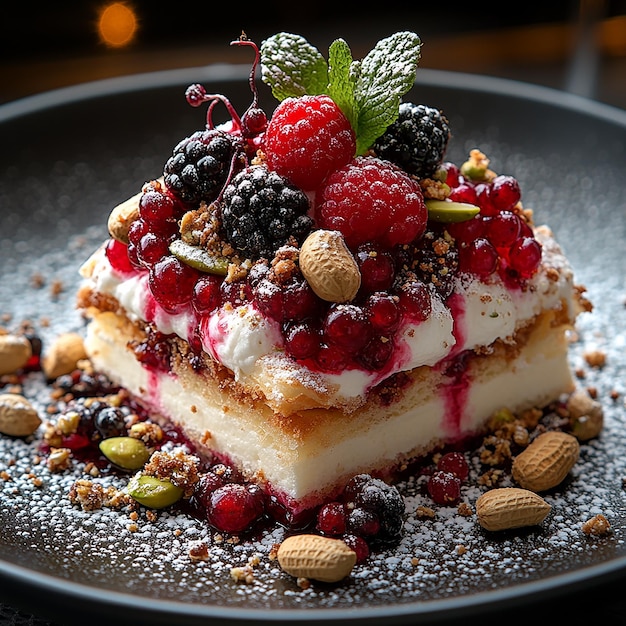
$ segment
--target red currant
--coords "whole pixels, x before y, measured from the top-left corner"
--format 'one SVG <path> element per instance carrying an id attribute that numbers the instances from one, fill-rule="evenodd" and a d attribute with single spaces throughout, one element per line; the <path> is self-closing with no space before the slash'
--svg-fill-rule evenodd
<path id="1" fill-rule="evenodd" d="M 460 452 L 449 452 L 442 455 L 437 464 L 437 468 L 438 470 L 452 474 L 463 481 L 469 476 L 469 467 L 465 456 Z"/>
<path id="2" fill-rule="evenodd" d="M 190 302 L 194 286 L 198 277 L 198 272 L 173 256 L 166 256 L 150 269 L 149 280 L 150 289 L 156 301 L 169 313 L 178 313 Z"/>
<path id="3" fill-rule="evenodd" d="M 445 505 L 452 505 L 459 502 L 461 494 L 461 482 L 459 478 L 453 474 L 443 471 L 435 471 L 429 478 L 427 484 L 427 489 L 430 496 L 436 504 Z"/>
<path id="4" fill-rule="evenodd" d="M 377 291 L 387 291 L 393 283 L 395 275 L 395 265 L 391 254 L 371 244 L 365 244 L 359 247 L 356 256 L 357 264 L 361 274 L 361 290 L 365 293 L 371 293 Z"/>
<path id="5" fill-rule="evenodd" d="M 493 206 L 500 211 L 509 211 L 513 209 L 521 199 L 521 192 L 518 181 L 511 176 L 498 175 L 493 181 L 490 192 L 490 199 Z"/>
<path id="6" fill-rule="evenodd" d="M 419 281 L 412 281 L 402 285 L 399 297 L 399 305 L 404 314 L 416 321 L 425 321 L 430 315 L 432 308 L 432 302 L 429 290 L 423 282 Z"/>
<path id="7" fill-rule="evenodd" d="M 533 237 L 521 237 L 511 247 L 509 251 L 509 263 L 511 268 L 523 278 L 528 278 L 535 272 L 541 262 L 542 252 L 541 244 Z"/>
<path id="8" fill-rule="evenodd" d="M 318 332 L 309 324 L 305 322 L 291 324 L 285 332 L 285 349 L 287 353 L 294 358 L 299 360 L 311 358 L 314 358 L 318 352 L 320 347 L 320 337 Z"/>
<path id="9" fill-rule="evenodd" d="M 318 513 L 316 527 L 319 531 L 325 535 L 332 536 L 342 535 L 346 529 L 346 516 L 343 504 L 339 502 L 331 502 L 322 506 Z"/>
<path id="10" fill-rule="evenodd" d="M 207 518 L 210 524 L 220 531 L 230 533 L 238 533 L 248 530 L 264 514 L 264 499 L 261 489 L 256 485 L 249 484 L 245 485 L 237 483 L 229 483 L 212 491 L 207 508 Z"/>
<path id="11" fill-rule="evenodd" d="M 221 302 L 220 286 L 222 282 L 222 278 L 216 275 L 207 274 L 199 277 L 193 289 L 192 300 L 192 304 L 195 311 L 200 314 L 205 314 L 210 313 L 220 306 Z"/>
<path id="12" fill-rule="evenodd" d="M 485 278 L 491 275 L 497 269 L 498 261 L 498 256 L 497 252 L 491 243 L 486 238 L 478 238 L 465 247 L 461 247 L 459 255 L 460 263 L 464 270 L 481 278 Z"/>
<path id="13" fill-rule="evenodd" d="M 128 257 L 128 247 L 122 243 L 114 239 L 110 239 L 107 243 L 105 249 L 105 253 L 108 260 L 114 270 L 123 274 L 133 272 L 136 271 Z"/>
<path id="14" fill-rule="evenodd" d="M 332 344 L 341 348 L 353 355 L 366 345 L 370 338 L 371 334 L 371 326 L 367 317 L 363 309 L 355 305 L 347 304 L 342 304 L 338 305 L 334 305 L 330 308 L 325 320 L 323 330 L 325 339 Z"/>

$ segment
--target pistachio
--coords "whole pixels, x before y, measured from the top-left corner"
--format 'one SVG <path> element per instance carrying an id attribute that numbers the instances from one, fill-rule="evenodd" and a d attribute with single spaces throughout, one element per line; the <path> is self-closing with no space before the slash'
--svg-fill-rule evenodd
<path id="1" fill-rule="evenodd" d="M 128 494 L 135 500 L 146 507 L 156 509 L 164 508 L 173 504 L 181 498 L 183 494 L 183 490 L 168 480 L 158 478 L 154 476 L 139 474 L 135 474 L 128 483 Z"/>
<path id="2" fill-rule="evenodd" d="M 169 249 L 174 256 L 184 263 L 200 271 L 218 275 L 226 275 L 228 270 L 229 260 L 223 257 L 214 256 L 206 250 L 200 247 L 189 244 L 177 238 L 170 244 Z"/>
<path id="3" fill-rule="evenodd" d="M 429 219 L 438 222 L 449 223 L 453 223 L 466 221 L 472 218 L 480 212 L 479 207 L 471 204 L 446 200 L 425 199 L 425 202 L 427 207 Z"/>
<path id="4" fill-rule="evenodd" d="M 144 442 L 136 438 L 120 436 L 118 437 L 112 437 L 102 440 L 99 445 L 100 450 L 109 461 L 120 468 L 128 470 L 138 470 L 147 462 L 150 456 L 150 452 Z"/>

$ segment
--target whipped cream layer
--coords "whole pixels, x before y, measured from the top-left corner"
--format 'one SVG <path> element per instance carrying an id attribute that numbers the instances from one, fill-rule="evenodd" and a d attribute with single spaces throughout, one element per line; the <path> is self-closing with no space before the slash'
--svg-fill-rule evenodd
<path id="1" fill-rule="evenodd" d="M 324 397 L 327 406 L 359 405 L 372 387 L 394 374 L 423 366 L 432 366 L 463 351 L 487 347 L 498 340 L 511 341 L 516 332 L 530 323 L 543 310 L 561 310 L 573 324 L 577 311 L 572 269 L 547 227 L 538 227 L 535 234 L 542 245 L 542 266 L 524 289 L 510 289 L 499 279 L 483 282 L 473 276 L 461 274 L 457 277 L 453 295 L 444 303 L 434 292 L 431 296 L 432 315 L 423 322 L 404 321 L 397 334 L 395 351 L 384 370 L 373 372 L 353 368 L 334 375 L 315 371 L 295 362 L 285 354 L 279 323 L 264 316 L 250 303 L 237 307 L 227 304 L 204 316 L 198 316 L 190 305 L 181 313 L 171 314 L 163 310 L 154 299 L 150 291 L 147 272 L 119 273 L 111 266 L 102 247 L 81 270 L 92 290 L 115 297 L 132 321 L 151 322 L 163 334 L 175 334 L 187 341 L 198 336 L 206 353 L 232 371 L 236 380 L 246 386 L 261 389 L 268 399 L 281 403 L 285 398 L 277 398 L 275 394 L 285 394 L 290 382 L 297 381 L 299 394 L 305 388 L 312 396 Z M 275 385 L 281 378 L 285 385 Z"/>

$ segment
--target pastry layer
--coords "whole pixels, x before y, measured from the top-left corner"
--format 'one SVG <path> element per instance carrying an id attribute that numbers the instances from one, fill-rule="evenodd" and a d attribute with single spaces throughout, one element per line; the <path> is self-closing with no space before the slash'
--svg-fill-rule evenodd
<path id="1" fill-rule="evenodd" d="M 349 413 L 365 403 L 371 391 L 395 375 L 438 364 L 463 351 L 486 352 L 497 342 L 510 343 L 546 311 L 552 310 L 562 324 L 573 324 L 577 315 L 584 307 L 584 302 L 573 282 L 573 272 L 548 228 L 536 228 L 536 234 L 543 246 L 542 266 L 524 288 L 511 288 L 498 279 L 485 282 L 466 274 L 455 278 L 455 294 L 444 303 L 436 293 L 431 294 L 431 316 L 424 321 L 403 320 L 394 341 L 393 355 L 381 370 L 371 371 L 354 368 L 337 373 L 323 373 L 287 357 L 279 323 L 262 315 L 252 301 L 236 307 L 227 302 L 210 313 L 198 316 L 189 304 L 177 313 L 167 313 L 156 302 L 150 290 L 147 271 L 138 271 L 122 274 L 113 269 L 102 248 L 82 268 L 85 284 L 79 295 L 79 307 L 116 311 L 140 322 L 153 324 L 163 334 L 174 334 L 186 341 L 192 341 L 217 363 L 231 372 L 246 394 L 263 397 L 274 412 L 285 415 L 313 408 L 337 408 Z"/>
<path id="2" fill-rule="evenodd" d="M 512 341 L 495 343 L 487 356 L 468 351 L 435 367 L 424 366 L 398 375 L 375 389 L 361 408 L 348 413 L 335 409 L 306 409 L 284 416 L 274 412 L 261 397 L 243 393 L 228 370 L 216 367 L 207 356 L 205 367 L 192 366 L 187 343 L 174 335 L 164 340 L 171 355 L 169 370 L 143 366 L 135 357 L 147 341 L 146 326 L 113 311 L 103 312 L 91 308 L 86 346 L 96 368 L 104 372 L 142 399 L 145 404 L 181 427 L 202 452 L 211 453 L 241 469 L 246 476 L 263 484 L 294 512 L 311 507 L 332 496 L 354 473 L 365 472 L 387 474 L 445 442 L 458 440 L 480 431 L 492 412 L 506 407 L 513 411 L 546 404 L 573 387 L 567 356 L 567 324 L 557 310 L 544 312 Z"/>

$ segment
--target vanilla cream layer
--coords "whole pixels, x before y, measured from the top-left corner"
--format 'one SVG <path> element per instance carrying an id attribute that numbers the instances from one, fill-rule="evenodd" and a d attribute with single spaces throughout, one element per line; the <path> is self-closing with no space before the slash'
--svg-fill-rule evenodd
<path id="1" fill-rule="evenodd" d="M 426 321 L 417 323 L 406 320 L 400 330 L 396 349 L 387 366 L 377 373 L 352 368 L 337 375 L 308 370 L 286 356 L 278 323 L 261 315 L 252 304 L 234 308 L 228 305 L 200 318 L 189 308 L 176 315 L 166 313 L 155 301 L 149 289 L 147 271 L 121 275 L 111 267 L 101 248 L 84 267 L 83 274 L 93 290 L 113 296 L 125 310 L 130 319 L 151 322 L 164 334 L 174 333 L 185 340 L 199 336 L 205 351 L 233 372 L 237 381 L 246 387 L 261 391 L 273 405 L 287 411 L 291 401 L 295 406 L 342 406 L 349 409 L 361 403 L 370 389 L 393 374 L 426 365 L 431 366 L 460 351 L 492 345 L 498 339 L 506 341 L 544 310 L 567 308 L 566 317 L 573 322 L 577 313 L 572 269 L 547 227 L 539 227 L 535 233 L 543 248 L 542 270 L 529 282 L 526 290 L 508 289 L 501 280 L 484 283 L 474 277 L 461 276 L 456 279 L 455 294 L 446 305 L 433 292 L 432 299 L 432 314 Z"/>
<path id="2" fill-rule="evenodd" d="M 436 370 L 425 368 L 399 400 L 383 410 L 376 404 L 346 415 L 337 411 L 319 410 L 304 411 L 285 421 L 273 419 L 265 405 L 254 408 L 239 402 L 219 389 L 216 383 L 185 371 L 164 373 L 144 368 L 126 347 L 129 338 L 128 323 L 112 313 L 97 314 L 88 327 L 86 346 L 95 366 L 145 401 L 150 407 L 180 425 L 193 441 L 226 458 L 248 476 L 267 485 L 269 489 L 297 509 L 316 505 L 356 473 L 388 470 L 417 455 L 423 454 L 442 441 L 457 440 L 481 430 L 486 417 L 505 406 L 514 411 L 534 406 L 542 406 L 573 387 L 567 360 L 567 340 L 561 327 L 553 328 L 549 318 L 532 333 L 527 344 L 512 358 L 505 355 L 474 359 L 466 373 L 463 386 L 449 385 Z"/>

